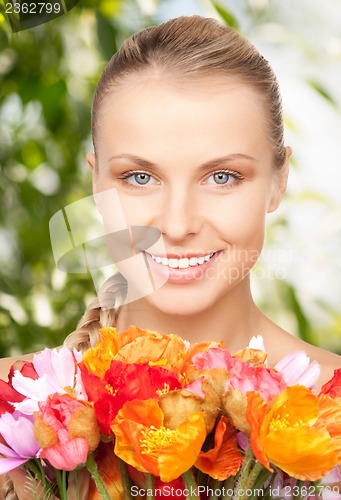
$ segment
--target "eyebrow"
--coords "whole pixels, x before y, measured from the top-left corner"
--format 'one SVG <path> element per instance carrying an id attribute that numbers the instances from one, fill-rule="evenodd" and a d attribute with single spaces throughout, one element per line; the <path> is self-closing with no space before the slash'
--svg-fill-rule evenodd
<path id="1" fill-rule="evenodd" d="M 231 154 L 211 160 L 202 164 L 199 168 L 200 171 L 204 171 L 211 168 L 219 167 L 221 164 L 241 160 L 246 160 L 250 161 L 257 162 L 257 159 L 249 155 L 244 154 L 240 153 L 234 153 L 236 154 Z M 118 155 L 113 156 L 108 159 L 108 163 L 112 161 L 112 160 L 121 159 L 130 161 L 143 168 L 147 168 L 155 171 L 161 168 L 158 165 L 154 163 L 135 155 L 122 153 Z"/>

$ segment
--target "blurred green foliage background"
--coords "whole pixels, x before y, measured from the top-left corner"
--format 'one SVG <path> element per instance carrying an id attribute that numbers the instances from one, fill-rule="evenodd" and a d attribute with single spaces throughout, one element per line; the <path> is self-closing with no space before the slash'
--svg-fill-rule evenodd
<path id="1" fill-rule="evenodd" d="M 302 31 L 300 25 L 295 24 L 299 15 L 313 15 L 316 27 L 323 21 L 326 31 L 333 11 L 322 21 L 320 11 L 314 9 L 318 2 L 302 2 L 301 11 L 295 2 L 257 0 L 221 1 L 129 0 L 80 0 L 77 6 L 65 15 L 40 26 L 13 34 L 2 6 L 0 17 L 0 293 L 0 357 L 59 345 L 67 334 L 74 329 L 87 304 L 95 293 L 91 278 L 84 274 L 66 274 L 56 269 L 52 254 L 48 227 L 50 218 L 63 207 L 91 193 L 91 181 L 85 159 L 87 151 L 92 150 L 90 134 L 90 105 L 95 85 L 106 62 L 125 38 L 139 29 L 177 15 L 198 13 L 216 17 L 250 37 L 272 62 L 291 61 L 294 66 L 284 68 L 293 74 L 304 59 L 310 71 L 300 72 L 299 79 L 307 85 L 312 93 L 311 106 L 323 104 L 338 120 L 341 99 L 334 84 L 329 84 L 319 77 L 318 69 L 329 60 L 331 67 L 341 67 L 341 42 L 335 36 L 333 49 L 316 42 L 316 37 Z M 340 241 L 340 208 L 333 195 L 305 185 L 304 164 L 310 162 L 298 150 L 306 129 L 297 120 L 289 105 L 286 119 L 288 138 L 297 145 L 298 153 L 293 157 L 294 180 L 283 208 L 270 219 L 265 258 L 255 269 L 255 293 L 260 306 L 278 323 L 308 341 L 341 353 L 340 262 L 338 252 Z M 322 221 L 328 220 L 329 232 L 318 257 L 323 261 L 321 276 L 314 274 L 314 257 L 310 249 L 322 240 L 316 237 L 315 211 Z M 313 216 L 315 222 L 297 247 L 297 243 L 302 234 L 298 220 L 306 229 Z M 278 253 L 283 251 L 284 261 L 278 263 Z M 334 2 L 329 0 L 322 5 L 332 7 Z M 327 260 L 331 268 L 323 270 Z M 296 9 L 295 17 L 289 7 Z"/>

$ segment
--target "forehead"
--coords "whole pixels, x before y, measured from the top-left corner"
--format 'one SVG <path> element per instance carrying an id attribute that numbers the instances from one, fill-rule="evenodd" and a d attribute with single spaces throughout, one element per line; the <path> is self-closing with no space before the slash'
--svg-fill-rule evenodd
<path id="1" fill-rule="evenodd" d="M 206 80 L 182 82 L 163 81 L 158 78 L 132 79 L 114 90 L 103 99 L 97 118 L 96 129 L 96 149 L 100 159 L 116 154 L 126 153 L 143 155 L 156 162 L 167 157 L 174 161 L 179 157 L 194 163 L 212 159 L 212 154 L 218 156 L 230 153 L 241 153 L 256 157 L 272 156 L 272 152 L 263 100 L 257 91 L 249 85 L 237 80 Z"/>

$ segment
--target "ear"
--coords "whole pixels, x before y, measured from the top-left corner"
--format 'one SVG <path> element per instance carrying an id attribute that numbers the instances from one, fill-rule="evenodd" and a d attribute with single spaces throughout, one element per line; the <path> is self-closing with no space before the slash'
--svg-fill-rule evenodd
<path id="1" fill-rule="evenodd" d="M 270 213 L 275 211 L 278 207 L 284 195 L 286 190 L 289 172 L 290 166 L 290 160 L 292 152 L 291 147 L 287 146 L 285 149 L 285 159 L 283 164 L 275 173 L 273 181 L 273 188 L 267 212 Z"/>
<path id="2" fill-rule="evenodd" d="M 97 186 L 98 168 L 96 164 L 96 157 L 94 153 L 89 153 L 91 152 L 87 153 L 87 162 L 92 172 L 92 177 L 93 193 L 95 193 L 98 191 Z"/>

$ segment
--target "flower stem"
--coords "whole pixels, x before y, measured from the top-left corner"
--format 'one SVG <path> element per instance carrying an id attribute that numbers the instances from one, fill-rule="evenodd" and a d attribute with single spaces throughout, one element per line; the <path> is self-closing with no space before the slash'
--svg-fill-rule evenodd
<path id="1" fill-rule="evenodd" d="M 187 488 L 189 493 L 187 497 L 188 500 L 191 500 L 200 498 L 200 497 L 197 493 L 197 485 L 193 474 L 192 469 L 187 470 L 182 476 L 186 487 Z"/>
<path id="2" fill-rule="evenodd" d="M 77 500 L 80 500 L 80 496 L 78 476 L 78 470 L 75 470 L 74 475 L 75 473 L 75 483 L 77 494 Z"/>
<path id="3" fill-rule="evenodd" d="M 148 473 L 146 475 L 147 494 L 147 499 L 149 500 L 153 500 L 154 496 L 153 492 L 154 488 L 154 477 L 152 474 Z"/>
<path id="4" fill-rule="evenodd" d="M 131 484 L 130 479 L 128 475 L 126 466 L 125 462 L 121 459 L 119 459 L 120 466 L 121 478 L 124 494 L 124 499 L 127 500 L 131 500 Z"/>
<path id="5" fill-rule="evenodd" d="M 233 498 L 233 492 L 231 495 L 230 492 L 234 490 L 234 487 L 237 476 L 231 476 L 223 482 L 223 488 L 224 494 L 222 497 L 223 500 L 232 500 Z"/>
<path id="6" fill-rule="evenodd" d="M 220 498 L 221 497 L 216 495 L 216 491 L 219 489 L 220 491 L 222 483 L 218 480 L 214 480 L 209 483 L 209 489 L 210 487 L 213 491 L 213 493 L 209 496 L 210 500 L 219 500 Z"/>
<path id="7" fill-rule="evenodd" d="M 245 497 L 245 495 L 240 496 L 239 492 L 243 490 L 245 492 L 246 487 L 246 483 L 248 479 L 249 473 L 254 461 L 254 457 L 252 449 L 250 445 L 249 446 L 247 452 L 246 452 L 242 466 L 238 474 L 239 477 L 237 481 L 235 486 L 233 500 L 243 500 Z"/>
<path id="8" fill-rule="evenodd" d="M 62 500 L 67 500 L 66 483 L 66 476 L 64 480 L 64 477 L 61 475 L 66 473 L 64 472 L 66 471 L 61 471 L 58 469 L 54 469 L 56 480 L 59 492 L 60 498 Z"/>
<path id="9" fill-rule="evenodd" d="M 247 479 L 245 483 L 246 489 L 251 489 L 254 485 L 258 477 L 262 471 L 263 471 L 264 467 L 260 462 L 256 462 L 254 466 L 250 471 Z"/>
<path id="10" fill-rule="evenodd" d="M 99 493 L 102 495 L 102 499 L 105 500 L 110 500 L 110 496 L 100 475 L 94 458 L 93 454 L 90 454 L 87 459 L 86 464 L 86 466 L 90 473 L 95 483 Z"/>

